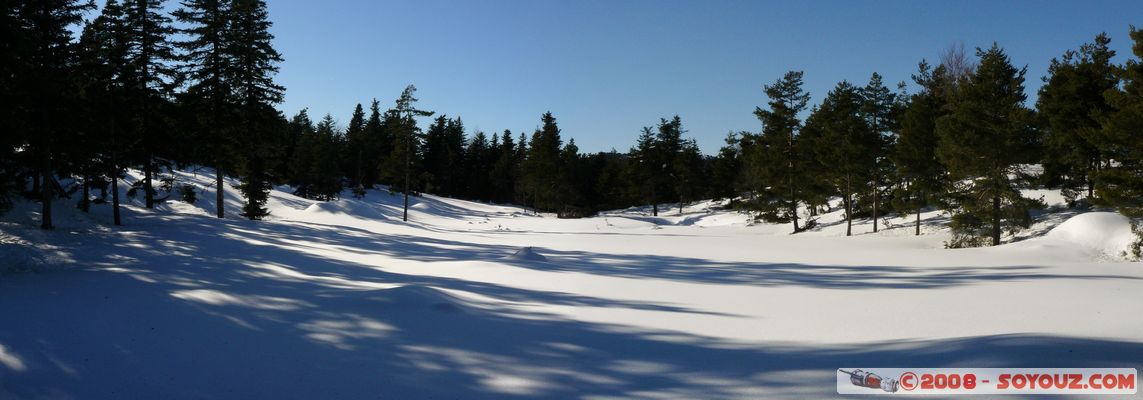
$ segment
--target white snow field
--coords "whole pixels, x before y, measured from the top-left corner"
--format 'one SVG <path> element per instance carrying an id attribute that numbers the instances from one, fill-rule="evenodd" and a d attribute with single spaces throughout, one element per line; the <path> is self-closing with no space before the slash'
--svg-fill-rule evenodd
<path id="1" fill-rule="evenodd" d="M 913 236 L 912 216 L 884 220 L 893 227 L 874 234 L 870 221 L 860 221 L 849 238 L 839 212 L 824 214 L 817 230 L 789 236 L 790 225 L 748 224 L 748 217 L 707 202 L 665 210 L 657 219 L 636 208 L 573 221 L 525 214 L 521 209 L 426 196 L 411 198 L 410 222 L 400 222 L 400 196 L 372 190 L 364 200 L 314 202 L 274 190 L 269 221 L 240 220 L 237 191 L 227 191 L 230 218 L 214 219 L 211 171 L 179 172 L 180 180 L 205 188 L 194 205 L 172 201 L 150 211 L 129 200 L 121 229 L 109 226 L 109 206 L 98 204 L 90 215 L 75 211 L 73 201 L 59 201 L 56 231 L 36 230 L 36 204 L 20 203 L 0 221 L 0 371 L 0 399 L 198 399 L 835 398 L 835 370 L 840 367 L 1143 367 L 1143 265 L 1120 257 L 1133 238 L 1126 219 L 1114 213 L 1058 211 L 1039 215 L 1037 224 L 1010 243 L 996 248 L 946 250 L 942 213 L 924 213 L 923 236 Z"/>

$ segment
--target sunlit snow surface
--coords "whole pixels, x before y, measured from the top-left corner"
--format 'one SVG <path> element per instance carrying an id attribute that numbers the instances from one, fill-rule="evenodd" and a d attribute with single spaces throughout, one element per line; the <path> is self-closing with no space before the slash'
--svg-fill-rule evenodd
<path id="1" fill-rule="evenodd" d="M 109 228 L 109 206 L 96 206 L 90 216 L 74 210 L 74 200 L 57 202 L 57 231 L 35 230 L 35 204 L 20 203 L 0 224 L 0 399 L 248 399 L 568 398 L 817 398 L 834 396 L 837 367 L 1143 367 L 1143 264 L 1122 261 L 1120 254 L 1132 240 L 1127 220 L 1113 213 L 1060 211 L 1040 214 L 1036 225 L 999 248 L 945 250 L 947 214 L 924 212 L 921 236 L 913 236 L 914 215 L 888 218 L 875 235 L 870 221 L 859 221 L 848 238 L 840 211 L 823 214 L 815 230 L 790 236 L 791 225 L 759 224 L 714 202 L 665 207 L 656 218 L 645 208 L 615 211 L 576 221 L 534 215 L 521 209 L 426 196 L 411 198 L 410 222 L 400 222 L 401 196 L 371 190 L 364 199 L 320 203 L 273 191 L 268 221 L 249 222 L 235 215 L 241 203 L 234 190 L 227 193 L 230 218 L 214 220 L 210 170 L 180 172 L 180 179 L 203 189 L 196 204 L 169 202 L 152 211 L 128 200 L 122 228 Z"/>

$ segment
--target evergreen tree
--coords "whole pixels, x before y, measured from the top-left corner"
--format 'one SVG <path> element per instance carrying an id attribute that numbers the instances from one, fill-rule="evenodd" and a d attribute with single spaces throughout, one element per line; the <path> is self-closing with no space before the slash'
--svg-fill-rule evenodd
<path id="1" fill-rule="evenodd" d="M 1110 40 L 1106 34 L 1099 34 L 1093 43 L 1083 44 L 1078 51 L 1069 50 L 1059 59 L 1053 59 L 1048 70 L 1049 76 L 1043 78 L 1045 83 L 1040 89 L 1037 103 L 1038 115 L 1043 122 L 1045 151 L 1043 163 L 1045 180 L 1050 187 L 1061 187 L 1066 198 L 1073 202 L 1086 189 L 1088 200 L 1095 196 L 1093 177 L 1106 158 L 1101 153 L 1101 127 L 1097 119 L 1111 110 L 1103 96 L 1104 92 L 1117 88 L 1118 80 L 1111 59 L 1116 53 L 1108 47 Z"/>
<path id="2" fill-rule="evenodd" d="M 1014 231 L 1030 224 L 1029 208 L 1036 203 L 1021 196 L 1020 189 L 1026 186 L 1030 177 L 1020 168 L 1020 164 L 1035 162 L 1036 137 L 1031 125 L 1031 111 L 1024 107 L 1024 75 L 1026 70 L 1013 67 L 1004 51 L 994 44 L 990 49 L 977 51 L 980 62 L 975 72 L 962 83 L 953 94 L 948 105 L 950 113 L 937 120 L 938 145 L 937 156 L 950 172 L 954 187 L 952 195 L 954 240 L 948 244 L 953 247 L 980 245 L 989 237 L 992 245 L 1000 244 L 1002 230 Z"/>
<path id="3" fill-rule="evenodd" d="M 1108 158 L 1096 175 L 1098 198 L 1100 204 L 1116 207 L 1119 211 L 1128 216 L 1136 218 L 1143 216 L 1143 30 L 1138 30 L 1132 25 L 1129 33 L 1134 57 L 1115 70 L 1121 82 L 1119 87 L 1105 92 L 1106 100 L 1111 109 L 1099 118 L 1103 136 L 1101 153 Z M 1135 247 L 1135 256 L 1140 257 L 1138 242 Z M 1140 229 L 1136 226 L 1136 233 L 1142 235 Z"/>
<path id="4" fill-rule="evenodd" d="M 57 196 L 57 185 L 55 178 L 55 148 L 67 142 L 68 128 L 56 120 L 56 116 L 65 114 L 69 111 L 67 106 L 73 103 L 75 92 L 71 86 L 76 60 L 75 44 L 72 40 L 71 28 L 82 21 L 83 14 L 95 6 L 90 1 L 68 0 L 26 0 L 16 6 L 16 14 L 27 32 L 27 63 L 23 75 L 11 78 L 21 86 L 17 91 L 26 98 L 25 104 L 29 129 L 26 139 L 30 156 L 38 164 L 38 174 L 43 183 L 42 188 L 33 186 L 38 191 L 42 202 L 41 229 L 53 229 L 52 213 L 52 202 Z"/>
<path id="5" fill-rule="evenodd" d="M 191 82 L 183 97 L 198 118 L 193 125 L 200 130 L 197 144 L 204 147 L 209 159 L 203 161 L 211 163 L 215 169 L 215 193 L 216 217 L 221 218 L 225 217 L 224 182 L 225 171 L 232 167 L 225 163 L 232 158 L 228 155 L 232 147 L 229 126 L 234 119 L 230 113 L 231 105 L 235 103 L 228 80 L 231 59 L 228 51 L 229 3 L 224 0 L 183 0 L 180 8 L 171 14 L 186 27 L 179 32 L 189 39 L 175 43 L 183 53 L 182 75 Z"/>
<path id="6" fill-rule="evenodd" d="M 769 219 L 777 221 L 792 221 L 794 234 L 799 232 L 798 217 L 798 189 L 804 178 L 795 165 L 799 156 L 796 152 L 797 134 L 802 124 L 798 116 L 806 108 L 810 95 L 802 89 L 803 79 L 803 71 L 790 71 L 773 84 L 764 86 L 764 90 L 769 98 L 768 109 L 756 108 L 754 113 L 763 126 L 758 146 L 754 147 L 749 157 L 754 158 L 752 165 L 756 169 L 753 173 L 765 183 L 760 186 L 756 205 Z"/>
<path id="7" fill-rule="evenodd" d="M 516 175 L 518 168 L 517 155 L 516 157 L 517 147 L 514 141 L 510 130 L 505 130 L 503 134 L 500 138 L 501 142 L 498 154 L 491 173 L 491 183 L 493 187 L 493 201 L 500 203 L 507 203 L 513 201 L 513 194 L 515 189 Z"/>
<path id="8" fill-rule="evenodd" d="M 162 102 L 168 101 L 178 78 L 175 63 L 178 59 L 170 38 L 175 32 L 170 18 L 162 13 L 162 0 L 127 0 L 124 6 L 124 17 L 129 34 L 128 38 L 127 63 L 133 78 L 131 90 L 136 101 L 136 141 L 139 146 L 136 157 L 142 166 L 144 174 L 143 188 L 146 208 L 152 208 L 155 202 L 154 177 L 156 173 L 154 159 L 160 145 L 169 141 L 164 135 L 165 129 L 159 129 L 156 114 Z"/>
<path id="9" fill-rule="evenodd" d="M 895 94 L 891 92 L 883 83 L 882 76 L 874 71 L 869 82 L 861 91 L 863 101 L 862 108 L 862 113 L 867 125 L 875 135 L 871 148 L 874 162 L 870 174 L 869 192 L 871 200 L 872 210 L 873 231 L 878 233 L 878 225 L 879 207 L 881 203 L 883 186 L 892 174 L 893 163 L 888 162 L 887 158 L 896 140 L 896 133 L 899 129 L 897 121 L 898 113 L 898 102 Z"/>
<path id="10" fill-rule="evenodd" d="M 126 124 L 121 105 L 125 102 L 126 89 L 128 34 L 122 6 L 117 0 L 108 0 L 103 7 L 100 14 L 85 27 L 80 39 L 79 60 L 82 77 L 86 116 L 84 120 L 88 129 L 95 137 L 80 145 L 95 154 L 92 160 L 97 160 L 85 174 L 89 179 L 92 175 L 107 177 L 111 183 L 113 224 L 121 225 L 118 184 L 123 171 L 119 161 L 122 129 Z"/>
<path id="11" fill-rule="evenodd" d="M 355 196 L 359 198 L 364 197 L 366 161 L 365 152 L 369 141 L 366 135 L 366 118 L 363 106 L 358 102 L 353 112 L 345 132 L 344 137 L 347 143 L 346 165 L 344 176 L 351 177 L 350 184 Z"/>
<path id="12" fill-rule="evenodd" d="M 558 196 L 558 189 L 560 178 L 560 157 L 562 141 L 556 119 L 549 111 L 541 116 L 542 126 L 535 131 L 527 149 L 527 155 L 522 168 L 526 194 L 531 200 L 533 207 L 537 210 L 557 210 L 562 200 Z"/>
<path id="13" fill-rule="evenodd" d="M 657 216 L 660 199 L 658 195 L 663 181 L 662 176 L 666 167 L 662 152 L 657 148 L 658 142 L 652 127 L 644 127 L 637 141 L 636 146 L 630 151 L 633 161 L 632 166 L 636 168 L 635 180 L 640 188 L 641 197 L 648 200 L 652 205 L 653 216 Z"/>
<path id="14" fill-rule="evenodd" d="M 342 190 L 341 178 L 344 176 L 339 164 L 342 160 L 344 138 L 338 131 L 336 123 L 331 115 L 327 114 L 316 126 L 313 145 L 302 151 L 308 151 L 313 152 L 312 163 L 309 167 L 309 180 L 311 185 L 311 197 L 318 200 L 329 201 L 337 199 Z"/>
<path id="15" fill-rule="evenodd" d="M 921 90 L 910 98 L 902 118 L 900 136 L 891 154 L 891 158 L 896 168 L 897 177 L 903 182 L 896 197 L 899 209 L 916 210 L 915 234 L 920 236 L 921 216 L 922 209 L 937 200 L 948 183 L 945 170 L 936 154 L 938 139 L 936 132 L 936 122 L 943 114 L 949 91 L 948 82 L 943 65 L 933 69 L 924 60 L 919 65 L 917 74 L 912 77 Z"/>
<path id="16" fill-rule="evenodd" d="M 835 193 L 840 193 L 846 212 L 846 236 L 852 235 L 852 222 L 855 211 L 853 195 L 867 191 L 871 180 L 867 178 L 875 166 L 876 160 L 876 149 L 880 142 L 878 134 L 871 129 L 863 115 L 862 109 L 864 102 L 860 89 L 845 81 L 841 81 L 827 95 L 820 106 L 810 118 L 814 120 L 815 129 L 821 129 L 820 134 L 814 135 L 820 139 L 820 144 L 815 146 L 817 158 L 822 164 L 830 166 L 830 177 L 834 184 Z"/>
<path id="17" fill-rule="evenodd" d="M 379 178 L 376 167 L 392 150 L 392 139 L 389 135 L 389 130 L 385 129 L 383 122 L 383 116 L 378 99 L 373 99 L 370 108 L 370 114 L 364 128 L 364 141 L 362 153 L 362 183 L 365 188 L 371 188 L 379 182 Z"/>
<path id="18" fill-rule="evenodd" d="M 740 186 L 741 154 L 741 149 L 739 145 L 739 134 L 730 131 L 724 140 L 725 145 L 721 147 L 718 154 L 714 159 L 711 165 L 711 175 L 710 194 L 715 199 L 729 199 L 733 200 L 739 195 L 736 189 Z"/>
<path id="19" fill-rule="evenodd" d="M 699 200 L 707 194 L 707 187 L 708 175 L 706 169 L 706 161 L 694 139 L 683 140 L 680 150 L 675 156 L 674 165 L 674 190 L 679 200 L 679 213 L 682 214 L 685 203 Z"/>
<path id="20" fill-rule="evenodd" d="M 408 221 L 408 198 L 411 188 L 413 173 L 416 169 L 414 162 L 418 161 L 419 150 L 421 146 L 422 135 L 414 118 L 432 116 L 434 112 L 417 109 L 413 105 L 417 100 L 414 96 L 416 89 L 414 85 L 408 85 L 396 102 L 396 107 L 390 111 L 387 120 L 391 118 L 389 130 L 393 139 L 392 152 L 383 163 L 382 170 L 396 181 L 402 181 L 401 188 L 404 193 L 403 221 Z"/>
<path id="21" fill-rule="evenodd" d="M 312 150 L 315 145 L 317 135 L 315 126 L 306 109 L 302 109 L 289 121 L 289 132 L 293 144 L 291 153 L 290 174 L 286 182 L 295 187 L 294 194 L 301 197 L 309 198 L 313 196 L 310 191 L 312 187 L 312 182 L 310 175 L 311 166 L 315 164 L 314 158 L 315 154 Z"/>
<path id="22" fill-rule="evenodd" d="M 490 174 L 494 158 L 492 146 L 483 132 L 478 131 L 469 142 L 467 149 L 463 152 L 465 159 L 462 167 L 453 173 L 462 175 L 464 187 L 462 191 L 467 197 L 485 201 L 491 199 L 491 186 Z M 498 136 L 494 135 L 493 143 L 499 140 Z"/>
<path id="23" fill-rule="evenodd" d="M 276 129 L 281 129 L 279 116 L 273 105 L 282 102 L 284 88 L 273 81 L 273 77 L 278 71 L 277 65 L 283 58 L 272 46 L 273 36 L 268 32 L 271 25 L 264 0 L 230 0 L 231 21 L 226 32 L 226 53 L 229 58 L 226 84 L 233 88 L 238 109 L 237 118 L 238 136 L 237 155 L 241 161 L 243 179 L 239 188 L 246 200 L 242 215 L 252 220 L 262 219 L 269 212 L 264 208 L 271 182 L 269 162 L 277 150 L 270 140 Z"/>

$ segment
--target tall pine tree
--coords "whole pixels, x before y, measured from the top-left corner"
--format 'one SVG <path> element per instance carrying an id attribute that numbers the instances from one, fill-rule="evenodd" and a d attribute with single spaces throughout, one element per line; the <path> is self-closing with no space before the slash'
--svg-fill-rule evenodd
<path id="1" fill-rule="evenodd" d="M 1112 110 L 1104 98 L 1104 92 L 1117 88 L 1119 81 L 1111 61 L 1116 53 L 1108 47 L 1111 41 L 1106 34 L 1100 34 L 1090 43 L 1082 45 L 1078 51 L 1069 50 L 1061 58 L 1052 60 L 1037 100 L 1037 109 L 1044 128 L 1044 179 L 1049 186 L 1062 188 L 1065 197 L 1074 202 L 1085 190 L 1089 200 L 1095 196 L 1094 176 L 1106 159 L 1105 155 L 1101 154 L 1102 130 L 1098 119 Z"/>
<path id="2" fill-rule="evenodd" d="M 230 0 L 231 21 L 226 32 L 226 53 L 230 59 L 225 82 L 233 89 L 238 110 L 237 116 L 238 146 L 237 155 L 241 161 L 243 178 L 239 188 L 246 200 L 241 215 L 252 220 L 261 219 L 270 213 L 265 207 L 271 183 L 270 168 L 270 159 L 277 150 L 271 138 L 275 129 L 281 129 L 278 112 L 272 106 L 282 101 L 285 89 L 274 82 L 273 78 L 278 71 L 278 63 L 282 62 L 282 57 L 272 46 L 273 35 L 269 31 L 270 25 L 265 0 Z"/>
<path id="3" fill-rule="evenodd" d="M 954 185 L 952 194 L 954 239 L 948 244 L 953 247 L 982 245 L 989 242 L 993 245 L 1000 245 L 1002 232 L 1017 230 L 1030 224 L 1029 208 L 1036 203 L 1021 196 L 1020 189 L 1027 186 L 1030 176 L 1021 168 L 1021 164 L 1036 162 L 1036 136 L 1031 124 L 1032 112 L 1024 106 L 1024 70 L 1014 67 L 1003 50 L 995 44 L 987 50 L 977 49 L 980 65 L 954 92 L 948 104 L 950 113 L 937 120 L 938 145 L 937 156 L 950 172 Z"/>

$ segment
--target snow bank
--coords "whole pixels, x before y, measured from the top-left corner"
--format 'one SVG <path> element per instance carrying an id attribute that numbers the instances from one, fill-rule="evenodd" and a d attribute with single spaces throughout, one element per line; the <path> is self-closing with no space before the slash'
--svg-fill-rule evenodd
<path id="1" fill-rule="evenodd" d="M 36 251 L 32 249 L 30 245 L 18 243 L 6 243 L 0 242 L 0 274 L 9 273 L 33 271 L 37 270 L 45 265 L 43 258 Z"/>
<path id="2" fill-rule="evenodd" d="M 397 310 L 418 312 L 425 310 L 430 310 L 444 312 L 463 312 L 465 306 L 459 299 L 437 288 L 417 285 L 406 285 L 383 290 L 381 295 L 376 300 L 394 306 Z"/>
<path id="3" fill-rule="evenodd" d="M 1120 258 L 1135 239 L 1135 235 L 1132 233 L 1129 219 L 1120 214 L 1112 212 L 1092 212 L 1078 215 L 1069 219 L 1050 231 L 1046 236 L 1046 238 L 1072 243 L 1080 247 L 1114 258 Z"/>
<path id="4" fill-rule="evenodd" d="M 506 257 L 504 259 L 513 260 L 536 261 L 547 261 L 546 257 L 534 251 L 533 247 L 529 246 L 520 249 L 513 254 Z"/>

